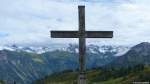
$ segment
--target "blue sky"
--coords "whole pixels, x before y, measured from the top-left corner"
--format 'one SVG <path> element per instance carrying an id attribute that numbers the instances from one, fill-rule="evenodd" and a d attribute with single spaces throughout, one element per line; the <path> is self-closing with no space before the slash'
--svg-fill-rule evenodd
<path id="1" fill-rule="evenodd" d="M 8 37 L 10 35 L 8 33 L 0 32 L 0 37 L 3 38 Z"/>
<path id="2" fill-rule="evenodd" d="M 107 31 L 111 30 L 114 31 L 114 38 L 112 39 L 88 39 L 87 41 L 88 43 L 105 44 L 112 44 L 127 45 L 136 44 L 142 42 L 150 42 L 150 9 L 150 5 L 149 7 L 150 1 L 148 0 L 0 0 L 0 37 L 1 43 L 0 45 L 14 44 L 27 45 L 47 45 L 53 43 L 76 43 L 79 41 L 76 39 L 51 39 L 49 33 L 50 30 L 78 30 L 78 5 L 85 5 L 86 7 L 86 30 L 100 31 L 103 30 Z"/>

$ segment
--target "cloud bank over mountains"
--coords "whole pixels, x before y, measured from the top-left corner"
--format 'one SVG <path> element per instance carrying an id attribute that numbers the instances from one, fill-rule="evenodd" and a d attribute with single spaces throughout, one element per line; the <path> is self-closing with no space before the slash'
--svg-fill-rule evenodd
<path id="1" fill-rule="evenodd" d="M 146 41 L 150 42 L 150 32 L 149 34 L 150 28 L 150 5 L 149 7 L 150 1 L 146 0 L 12 0 L 1 0 L 0 3 L 0 39 L 1 43 L 0 45 L 14 44 L 27 45 L 34 45 L 32 44 L 41 45 L 46 45 L 56 43 L 76 43 L 79 41 L 76 39 L 54 39 L 50 38 L 50 34 L 49 31 L 52 30 L 78 30 L 78 5 L 85 5 L 86 7 L 86 30 L 100 31 L 101 30 L 110 31 L 110 30 L 114 31 L 114 38 L 112 39 L 88 39 L 87 42 L 89 43 L 93 43 L 100 44 L 98 43 L 111 44 L 120 44 L 118 45 L 126 44 L 124 45 L 136 44 L 140 42 Z"/>

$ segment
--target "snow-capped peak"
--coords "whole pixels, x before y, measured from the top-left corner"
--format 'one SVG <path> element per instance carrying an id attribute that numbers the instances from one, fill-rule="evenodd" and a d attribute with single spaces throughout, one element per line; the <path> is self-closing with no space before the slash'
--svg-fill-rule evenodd
<path id="1" fill-rule="evenodd" d="M 45 52 L 57 50 L 66 51 L 74 53 L 78 53 L 79 52 L 78 45 L 70 44 L 68 45 L 70 46 L 65 46 L 55 45 L 47 47 L 43 46 L 37 46 L 39 47 L 35 46 L 31 46 L 27 47 L 15 45 L 4 46 L 0 46 L 0 50 L 4 50 L 15 51 L 19 51 L 17 52 L 23 51 L 31 53 L 35 53 L 40 54 Z M 112 53 L 116 54 L 114 55 L 116 56 L 120 56 L 126 53 L 130 48 L 126 46 L 115 46 L 105 45 L 99 46 L 95 45 L 91 44 L 93 45 L 88 45 L 86 48 L 86 52 L 89 53 L 98 54 L 102 53 L 100 54 L 105 54 L 109 52 Z"/>
<path id="2" fill-rule="evenodd" d="M 44 47 L 46 46 L 27 46 L 29 47 L 25 46 L 13 45 L 3 45 L 5 46 L 0 46 L 0 50 L 6 50 L 13 51 L 17 51 L 18 52 L 23 51 L 31 53 L 35 53 L 40 54 L 45 52 L 52 51 L 57 49 L 61 49 L 60 50 L 64 48 L 61 46 L 60 47 L 62 48 L 59 48 L 56 46 Z"/>

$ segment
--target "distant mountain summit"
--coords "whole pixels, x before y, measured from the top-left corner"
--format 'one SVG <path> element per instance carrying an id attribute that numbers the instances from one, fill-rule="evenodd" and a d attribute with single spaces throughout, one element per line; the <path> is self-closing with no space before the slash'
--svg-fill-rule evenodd
<path id="1" fill-rule="evenodd" d="M 73 53 L 78 53 L 79 49 L 78 50 L 78 45 L 74 44 L 64 45 L 58 44 L 46 46 L 23 46 L 12 44 L 14 45 L 10 45 L 0 46 L 0 50 L 6 50 L 11 51 L 22 52 L 22 51 L 30 53 L 42 54 L 42 53 L 54 51 L 54 50 L 67 51 Z M 92 53 L 96 54 L 103 53 L 112 52 L 116 53 L 115 56 L 120 56 L 126 53 L 130 48 L 131 47 L 125 46 L 120 46 L 114 45 L 116 46 L 112 45 L 95 45 L 91 44 L 87 46 L 86 47 L 86 52 L 88 53 Z"/>
<path id="2" fill-rule="evenodd" d="M 137 45 L 132 48 L 131 47 L 132 52 L 134 52 L 143 56 L 150 55 L 150 43 L 146 42 L 142 42 L 144 43 L 141 43 Z"/>
<path id="3" fill-rule="evenodd" d="M 150 43 L 146 42 L 144 42 L 139 44 L 137 45 L 136 45 L 130 49 L 127 53 L 122 56 L 121 56 L 114 60 L 111 64 L 111 66 L 124 67 L 132 66 L 140 64 L 146 65 L 150 65 Z"/>
<path id="4" fill-rule="evenodd" d="M 10 82 L 16 81 L 17 84 L 31 84 L 31 82 L 38 79 L 56 72 L 60 72 L 66 70 L 74 70 L 78 69 L 79 65 L 78 61 L 79 57 L 78 51 L 78 46 L 76 45 L 65 46 L 67 47 L 65 48 L 60 47 L 62 46 L 56 45 L 61 48 L 58 48 L 54 47 L 54 45 L 46 47 L 32 47 L 34 46 L 25 47 L 16 45 L 13 45 L 9 46 L 4 46 L 0 47 L 0 80 L 4 80 L 7 84 L 11 84 L 6 82 L 12 81 Z M 119 55 L 126 53 L 124 51 L 128 50 L 129 49 L 128 47 L 120 46 L 105 46 L 107 45 L 100 46 L 94 45 L 90 45 L 88 46 L 87 47 L 86 62 L 87 69 L 103 66 L 109 63 L 113 60 Z"/>
<path id="5" fill-rule="evenodd" d="M 63 50 L 66 46 L 61 44 L 49 45 L 48 47 L 46 46 L 22 46 L 14 44 L 12 45 L 6 45 L 0 46 L 0 50 L 4 50 L 13 51 L 22 52 L 22 51 L 30 53 L 34 53 L 39 54 L 46 52 L 57 50 Z"/>

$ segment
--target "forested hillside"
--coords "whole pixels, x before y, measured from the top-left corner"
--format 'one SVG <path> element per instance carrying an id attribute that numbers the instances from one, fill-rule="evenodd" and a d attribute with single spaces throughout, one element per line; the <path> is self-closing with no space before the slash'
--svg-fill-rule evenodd
<path id="1" fill-rule="evenodd" d="M 137 66 L 125 68 L 118 68 L 104 69 L 100 68 L 89 70 L 87 72 L 87 76 L 86 74 L 87 78 L 88 84 L 132 84 L 134 82 L 149 82 L 150 80 L 150 67 L 142 65 L 137 65 Z M 69 71 L 70 70 L 59 73 L 56 73 L 52 75 L 48 76 L 45 77 L 45 78 L 34 82 L 34 84 L 77 84 L 77 77 L 78 73 L 77 72 Z"/>

